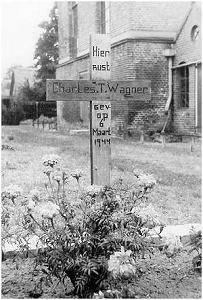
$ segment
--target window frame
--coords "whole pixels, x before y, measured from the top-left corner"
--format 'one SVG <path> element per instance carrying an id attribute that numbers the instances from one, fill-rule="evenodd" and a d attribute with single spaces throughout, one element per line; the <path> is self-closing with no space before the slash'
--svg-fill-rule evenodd
<path id="1" fill-rule="evenodd" d="M 191 40 L 194 42 L 199 39 L 200 35 L 200 29 L 198 25 L 194 25 L 191 30 Z"/>
<path id="2" fill-rule="evenodd" d="M 97 18 L 98 26 L 98 30 L 97 30 L 99 34 L 109 34 L 110 32 L 110 13 L 109 2 L 105 1 L 100 1 L 97 3 L 98 7 L 98 20 Z"/>
<path id="3" fill-rule="evenodd" d="M 179 108 L 189 108 L 189 66 L 182 66 L 184 67 L 180 67 L 178 71 L 179 73 L 179 82 L 180 86 L 179 103 Z M 181 64 L 183 64 L 182 62 Z"/>

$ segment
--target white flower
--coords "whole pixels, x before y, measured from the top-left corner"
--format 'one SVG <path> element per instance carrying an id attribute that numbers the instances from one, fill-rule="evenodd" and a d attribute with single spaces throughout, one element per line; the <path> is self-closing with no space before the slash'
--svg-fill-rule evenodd
<path id="1" fill-rule="evenodd" d="M 142 170 L 136 169 L 133 170 L 134 175 L 138 178 L 139 176 L 144 174 Z"/>
<path id="2" fill-rule="evenodd" d="M 142 204 L 138 206 L 133 208 L 130 212 L 141 218 L 143 222 L 145 222 L 147 227 L 151 228 L 155 226 L 162 225 L 162 222 L 160 217 L 156 210 L 154 208 L 152 204 L 144 205 L 146 204 Z"/>
<path id="3" fill-rule="evenodd" d="M 36 188 L 35 188 L 31 190 L 28 196 L 30 199 L 37 201 L 39 201 L 40 197 L 40 191 Z"/>
<path id="4" fill-rule="evenodd" d="M 30 209 L 34 209 L 35 205 L 35 202 L 33 200 L 29 200 L 28 205 L 29 210 Z"/>
<path id="5" fill-rule="evenodd" d="M 81 170 L 75 170 L 72 174 L 71 172 L 71 176 L 75 178 L 76 178 L 77 182 L 79 179 L 79 178 L 83 176 L 83 174 Z"/>
<path id="6" fill-rule="evenodd" d="M 139 184 L 142 186 L 144 186 L 148 188 L 152 188 L 156 183 L 156 181 L 154 177 L 152 176 L 154 175 L 146 174 L 141 174 L 139 175 L 138 176 Z"/>
<path id="7" fill-rule="evenodd" d="M 115 199 L 117 200 L 115 201 L 121 202 L 122 200 L 120 196 L 121 195 L 116 195 Z"/>
<path id="8" fill-rule="evenodd" d="M 57 171 L 56 170 L 53 174 L 53 178 L 52 176 L 53 180 L 54 180 L 58 182 L 59 183 L 61 183 L 62 179 L 62 175 L 61 172 Z"/>
<path id="9" fill-rule="evenodd" d="M 101 202 L 97 202 L 95 203 L 91 206 L 91 210 L 93 213 L 99 211 L 102 207 L 102 203 Z"/>
<path id="10" fill-rule="evenodd" d="M 91 196 L 94 196 L 99 194 L 102 189 L 102 186 L 94 185 L 89 185 L 91 186 L 87 186 L 86 189 L 86 193 Z"/>
<path id="11" fill-rule="evenodd" d="M 2 196 L 12 199 L 17 198 L 17 197 L 22 195 L 23 193 L 23 192 L 22 188 L 17 185 L 15 185 L 11 184 L 11 185 L 4 187 L 2 191 Z"/>
<path id="12" fill-rule="evenodd" d="M 58 155 L 54 154 L 48 154 L 50 155 L 46 155 L 42 158 L 42 162 L 44 166 L 49 166 L 53 168 L 55 165 L 59 163 L 60 159 L 60 157 Z"/>
<path id="13" fill-rule="evenodd" d="M 114 222 L 119 221 L 123 219 L 124 215 L 121 211 L 117 212 L 117 211 L 112 214 L 112 219 Z"/>
<path id="14" fill-rule="evenodd" d="M 99 291 L 99 293 L 94 293 L 93 295 L 93 299 L 103 299 L 104 297 L 104 296 L 103 292 Z"/>
<path id="15" fill-rule="evenodd" d="M 59 210 L 60 210 L 59 206 L 55 204 L 50 201 L 48 201 L 43 203 L 42 203 L 34 207 L 34 209 L 35 213 L 36 213 L 42 216 L 42 217 L 49 218 L 53 218 L 55 216 L 59 214 Z"/>
<path id="16" fill-rule="evenodd" d="M 180 236 L 175 236 L 177 235 L 171 233 L 165 236 L 165 243 L 164 250 L 165 254 L 169 257 L 171 257 L 181 250 L 183 246 L 180 240 Z"/>
<path id="17" fill-rule="evenodd" d="M 109 260 L 108 261 L 108 269 L 112 274 L 115 278 L 120 275 L 129 277 L 132 275 L 136 274 L 136 268 L 134 259 L 131 256 L 132 251 L 130 250 L 124 251 L 124 247 L 122 246 L 120 252 L 116 252 L 112 255 L 111 255 Z"/>

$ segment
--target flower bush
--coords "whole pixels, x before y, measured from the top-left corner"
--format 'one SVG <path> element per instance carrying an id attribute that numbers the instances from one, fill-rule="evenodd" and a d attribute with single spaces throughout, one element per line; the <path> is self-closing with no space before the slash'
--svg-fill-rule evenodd
<path id="1" fill-rule="evenodd" d="M 148 202 L 149 194 L 156 182 L 151 175 L 135 174 L 131 183 L 122 179 L 117 180 L 111 187 L 94 186 L 82 187 L 80 181 L 83 175 L 80 170 L 67 171 L 62 169 L 60 165 L 61 158 L 53 154 L 42 158 L 42 164 L 45 168 L 44 173 L 47 179 L 44 192 L 34 189 L 19 203 L 19 210 L 15 210 L 21 193 L 19 189 L 12 193 L 12 189 L 7 189 L 3 195 L 4 199 L 9 198 L 13 207 L 13 212 L 4 210 L 3 227 L 7 228 L 11 227 L 13 222 L 18 225 L 18 230 L 28 237 L 36 235 L 44 246 L 43 251 L 39 251 L 36 261 L 36 266 L 44 275 L 46 279 L 46 284 L 50 284 L 53 276 L 63 283 L 69 277 L 74 289 L 72 294 L 82 298 L 88 298 L 92 297 L 101 298 L 107 290 L 112 290 L 112 283 L 114 279 L 125 280 L 139 275 L 139 269 L 136 264 L 139 258 L 144 257 L 145 251 L 151 251 L 149 239 L 147 233 L 156 222 L 152 222 L 153 216 L 139 214 L 135 208 Z M 76 180 L 78 184 L 78 190 L 71 189 L 71 178 Z"/>
<path id="2" fill-rule="evenodd" d="M 10 185 L 3 188 L 1 195 L 2 199 L 1 208 L 2 213 L 1 216 L 1 226 L 2 246 L 4 246 L 5 242 L 13 243 L 17 244 L 21 248 L 27 248 L 29 237 L 29 232 L 24 228 L 25 216 L 27 214 L 27 210 L 24 204 L 26 201 L 23 196 L 23 190 L 19 186 L 15 185 Z"/>

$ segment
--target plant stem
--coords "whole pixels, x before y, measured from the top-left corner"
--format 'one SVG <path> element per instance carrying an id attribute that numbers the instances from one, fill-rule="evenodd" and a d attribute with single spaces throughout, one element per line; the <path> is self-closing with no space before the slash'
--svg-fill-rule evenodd
<path id="1" fill-rule="evenodd" d="M 47 175 L 49 180 L 49 183 L 51 188 L 53 199 L 54 197 L 54 192 L 51 180 L 50 175 Z"/>

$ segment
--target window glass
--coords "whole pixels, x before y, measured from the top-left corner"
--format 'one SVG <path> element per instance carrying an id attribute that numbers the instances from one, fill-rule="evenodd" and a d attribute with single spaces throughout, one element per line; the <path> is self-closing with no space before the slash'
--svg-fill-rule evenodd
<path id="1" fill-rule="evenodd" d="M 194 41 L 198 39 L 200 35 L 199 28 L 197 25 L 194 25 L 192 28 L 191 33 L 191 37 L 192 41 Z"/>
<path id="2" fill-rule="evenodd" d="M 78 40 L 78 6 L 77 2 L 72 2 L 72 16 L 71 14 L 72 22 L 72 28 L 71 37 L 72 35 L 71 44 L 71 57 L 73 58 L 77 56 Z"/>
<path id="3" fill-rule="evenodd" d="M 180 87 L 180 107 L 183 108 L 188 108 L 189 106 L 189 70 L 188 66 L 184 66 L 179 69 Z"/>
<path id="4" fill-rule="evenodd" d="M 98 12 L 99 16 L 98 21 L 99 22 L 98 27 L 98 33 L 105 34 L 109 34 L 110 30 L 110 26 L 109 7 L 109 2 L 101 1 L 102 2 L 98 2 Z"/>

